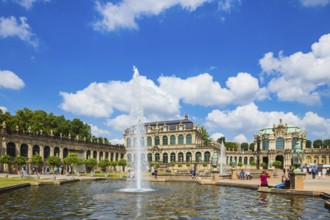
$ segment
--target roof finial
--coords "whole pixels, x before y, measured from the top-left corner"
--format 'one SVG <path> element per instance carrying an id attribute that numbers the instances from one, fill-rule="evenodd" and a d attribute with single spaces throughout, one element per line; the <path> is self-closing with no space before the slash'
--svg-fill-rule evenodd
<path id="1" fill-rule="evenodd" d="M 186 112 L 184 119 L 187 120 L 188 120 L 188 114 Z"/>

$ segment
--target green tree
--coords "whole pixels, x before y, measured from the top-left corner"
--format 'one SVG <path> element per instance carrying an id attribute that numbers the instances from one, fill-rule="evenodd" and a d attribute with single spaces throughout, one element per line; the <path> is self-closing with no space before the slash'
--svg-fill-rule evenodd
<path id="1" fill-rule="evenodd" d="M 30 161 L 32 165 L 39 167 L 43 164 L 43 160 L 41 156 L 40 155 L 36 153 L 36 154 L 33 155 Z"/>
<path id="2" fill-rule="evenodd" d="M 110 161 L 107 159 L 103 159 L 105 160 L 101 160 L 98 164 L 98 165 L 104 173 L 105 171 L 106 173 L 106 168 L 110 165 Z"/>
<path id="3" fill-rule="evenodd" d="M 116 167 L 118 164 L 118 162 L 116 161 L 111 161 L 111 166 L 113 167 L 113 171 L 116 171 Z"/>
<path id="4" fill-rule="evenodd" d="M 7 164 L 9 166 L 11 164 L 12 160 L 10 156 L 8 155 L 0 155 L 0 163 L 5 164 Z M 9 172 L 9 170 L 5 170 L 5 172 Z"/>
<path id="5" fill-rule="evenodd" d="M 264 169 L 266 169 L 266 163 L 265 162 L 261 162 L 260 164 L 260 168 L 261 167 Z"/>
<path id="6" fill-rule="evenodd" d="M 221 144 L 223 141 L 224 146 L 226 142 L 225 138 L 226 139 L 225 137 L 221 137 L 217 139 L 217 142 Z"/>
<path id="7" fill-rule="evenodd" d="M 55 156 L 50 156 L 49 158 L 48 156 L 47 162 L 51 167 L 55 167 L 55 166 L 59 167 L 61 164 L 61 159 L 59 157 Z"/>
<path id="8" fill-rule="evenodd" d="M 326 139 L 324 140 L 323 141 L 323 147 L 330 147 L 330 139 Z"/>
<path id="9" fill-rule="evenodd" d="M 318 139 L 313 142 L 313 147 L 316 148 L 321 148 L 323 144 L 322 141 L 323 140 Z"/>
<path id="10" fill-rule="evenodd" d="M 238 162 L 237 166 L 239 166 L 240 168 L 244 165 L 243 164 L 242 162 Z"/>
<path id="11" fill-rule="evenodd" d="M 249 146 L 248 143 L 241 143 L 241 150 L 244 151 L 248 151 Z"/>
<path id="12" fill-rule="evenodd" d="M 312 141 L 310 140 L 306 140 L 306 148 L 311 148 L 312 144 Z"/>
<path id="13" fill-rule="evenodd" d="M 254 148 L 255 144 L 254 143 L 250 143 L 249 148 L 250 151 L 254 151 Z"/>
<path id="14" fill-rule="evenodd" d="M 14 164 L 16 165 L 18 170 L 21 170 L 22 166 L 26 164 L 27 160 L 25 157 L 21 156 L 16 156 L 14 159 Z"/>
<path id="15" fill-rule="evenodd" d="M 125 159 L 121 159 L 118 161 L 118 165 L 121 166 L 122 166 L 122 171 L 125 171 L 125 166 L 127 165 L 127 161 Z"/>
<path id="16" fill-rule="evenodd" d="M 227 150 L 233 151 L 237 151 L 239 144 L 235 142 L 226 142 L 225 146 Z"/>
<path id="17" fill-rule="evenodd" d="M 204 127 L 202 127 L 201 132 L 202 139 L 204 143 L 205 146 L 208 146 L 209 145 L 211 141 L 208 133 Z"/>
<path id="18" fill-rule="evenodd" d="M 86 160 L 85 163 L 89 169 L 91 169 L 92 172 L 94 172 L 94 168 L 97 164 L 97 160 L 94 158 L 90 158 Z"/>
<path id="19" fill-rule="evenodd" d="M 272 165 L 276 168 L 280 168 L 282 166 L 282 162 L 280 161 L 275 160 Z"/>
<path id="20" fill-rule="evenodd" d="M 250 164 L 252 166 L 256 166 L 256 161 L 251 161 Z"/>
<path id="21" fill-rule="evenodd" d="M 67 157 L 63 159 L 63 162 L 65 165 L 69 165 L 72 169 L 71 170 L 76 172 L 77 174 L 77 170 L 76 169 L 78 165 L 82 165 L 83 163 L 83 159 L 79 158 L 75 153 L 69 153 Z"/>

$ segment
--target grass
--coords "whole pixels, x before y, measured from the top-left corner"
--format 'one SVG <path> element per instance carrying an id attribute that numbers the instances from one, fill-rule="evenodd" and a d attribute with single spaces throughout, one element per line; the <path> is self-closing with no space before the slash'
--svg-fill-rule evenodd
<path id="1" fill-rule="evenodd" d="M 29 178 L 28 179 L 24 178 L 10 178 L 0 177 L 0 187 L 4 187 L 16 185 L 20 184 L 36 182 L 48 182 L 52 180 L 37 179 Z"/>

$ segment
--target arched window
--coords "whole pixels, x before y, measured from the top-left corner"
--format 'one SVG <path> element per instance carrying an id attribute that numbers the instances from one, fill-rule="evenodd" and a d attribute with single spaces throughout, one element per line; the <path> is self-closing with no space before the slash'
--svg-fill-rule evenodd
<path id="1" fill-rule="evenodd" d="M 163 143 L 162 144 L 164 145 L 168 145 L 168 137 L 167 136 L 163 136 Z"/>
<path id="2" fill-rule="evenodd" d="M 248 163 L 248 157 L 244 157 L 244 165 L 247 165 Z"/>
<path id="3" fill-rule="evenodd" d="M 254 162 L 254 157 L 250 157 L 249 160 L 250 165 L 253 160 Z"/>
<path id="4" fill-rule="evenodd" d="M 165 153 L 163 155 L 163 163 L 166 163 L 164 164 L 168 163 L 168 155 L 169 154 Z"/>
<path id="5" fill-rule="evenodd" d="M 7 144 L 7 155 L 8 155 L 12 157 L 16 157 L 16 155 L 15 144 L 12 142 L 11 142 Z"/>
<path id="6" fill-rule="evenodd" d="M 33 155 L 37 154 L 40 155 L 40 147 L 38 145 L 34 145 L 33 148 L 32 153 Z"/>
<path id="7" fill-rule="evenodd" d="M 176 143 L 176 139 L 175 135 L 171 135 L 170 138 L 170 145 L 175 145 Z"/>
<path id="8" fill-rule="evenodd" d="M 50 147 L 49 146 L 45 146 L 44 149 L 44 156 L 43 154 L 45 160 L 46 159 L 50 156 Z"/>
<path id="9" fill-rule="evenodd" d="M 54 156 L 60 157 L 60 150 L 59 147 L 56 147 L 54 148 Z M 88 158 L 90 157 L 90 151 L 87 151 L 87 154 L 89 152 L 89 157 Z M 88 155 L 88 154 L 87 155 Z"/>
<path id="10" fill-rule="evenodd" d="M 152 139 L 149 135 L 149 137 L 147 137 L 147 146 L 152 146 Z"/>
<path id="11" fill-rule="evenodd" d="M 119 159 L 119 153 L 117 153 L 115 154 L 116 160 L 117 162 Z"/>
<path id="12" fill-rule="evenodd" d="M 193 135 L 190 134 L 186 135 L 186 144 L 192 144 L 192 136 Z"/>
<path id="13" fill-rule="evenodd" d="M 20 156 L 27 157 L 28 157 L 28 146 L 26 144 L 22 144 L 20 148 Z"/>
<path id="14" fill-rule="evenodd" d="M 266 138 L 262 140 L 262 150 L 269 150 L 269 142 L 268 138 Z"/>
<path id="15" fill-rule="evenodd" d="M 155 155 L 155 161 L 158 162 L 160 161 L 160 155 L 161 154 L 157 153 Z"/>
<path id="16" fill-rule="evenodd" d="M 152 162 L 152 154 L 150 153 L 149 152 L 147 156 L 148 158 L 148 162 Z"/>
<path id="17" fill-rule="evenodd" d="M 298 141 L 298 138 L 296 137 L 295 136 L 292 140 L 292 144 L 291 148 L 294 149 L 294 147 Z"/>
<path id="18" fill-rule="evenodd" d="M 174 152 L 173 151 L 170 155 L 170 158 L 171 162 L 175 162 L 176 160 L 176 156 Z"/>
<path id="19" fill-rule="evenodd" d="M 132 159 L 131 154 L 127 154 L 127 162 L 130 162 L 128 163 L 132 162 Z"/>
<path id="20" fill-rule="evenodd" d="M 100 152 L 99 155 L 99 161 L 103 160 L 103 152 Z"/>
<path id="21" fill-rule="evenodd" d="M 178 155 L 178 162 L 183 162 L 184 158 L 184 156 L 182 152 L 181 151 Z"/>
<path id="22" fill-rule="evenodd" d="M 127 138 L 127 147 L 130 148 L 131 146 L 131 139 L 129 138 Z"/>
<path id="23" fill-rule="evenodd" d="M 63 151 L 63 158 L 66 158 L 67 157 L 69 152 L 67 148 L 64 148 Z"/>
<path id="24" fill-rule="evenodd" d="M 187 152 L 186 155 L 186 162 L 191 162 L 192 160 L 192 153 L 191 152 Z"/>
<path id="25" fill-rule="evenodd" d="M 97 151 L 94 151 L 93 154 L 93 158 L 97 159 Z"/>
<path id="26" fill-rule="evenodd" d="M 109 153 L 107 151 L 105 154 L 105 159 L 109 159 L 108 156 L 109 158 Z"/>
<path id="27" fill-rule="evenodd" d="M 195 157 L 196 158 L 195 161 L 197 162 L 201 162 L 202 158 L 201 152 L 196 152 Z"/>
<path id="28" fill-rule="evenodd" d="M 161 145 L 160 144 L 160 140 L 159 136 L 156 136 L 155 139 L 155 146 Z"/>
<path id="29" fill-rule="evenodd" d="M 184 144 L 184 140 L 183 135 L 179 135 L 178 138 L 178 143 L 179 145 L 183 145 Z"/>
<path id="30" fill-rule="evenodd" d="M 204 162 L 209 162 L 210 160 L 210 151 L 209 153 L 208 151 L 204 153 Z"/>
<path id="31" fill-rule="evenodd" d="M 239 157 L 239 161 L 237 161 L 242 163 L 242 157 Z"/>
<path id="32" fill-rule="evenodd" d="M 284 138 L 280 137 L 276 139 L 276 150 L 284 150 Z"/>

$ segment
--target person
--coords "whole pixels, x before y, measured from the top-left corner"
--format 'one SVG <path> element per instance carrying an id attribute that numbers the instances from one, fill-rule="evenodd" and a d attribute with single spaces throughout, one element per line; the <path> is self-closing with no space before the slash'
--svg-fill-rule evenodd
<path id="1" fill-rule="evenodd" d="M 154 178 L 157 179 L 157 176 L 158 172 L 157 167 L 154 171 Z"/>
<path id="2" fill-rule="evenodd" d="M 318 179 L 321 179 L 321 171 L 322 170 L 318 169 Z"/>
<path id="3" fill-rule="evenodd" d="M 283 169 L 283 173 L 281 181 L 282 182 L 274 187 L 276 188 L 290 188 L 290 180 L 287 174 L 285 169 Z"/>
<path id="4" fill-rule="evenodd" d="M 312 173 L 312 178 L 315 179 L 315 176 L 317 172 L 317 168 L 314 166 L 311 171 Z"/>
<path id="5" fill-rule="evenodd" d="M 326 168 L 323 167 L 322 170 L 322 179 L 325 180 L 325 176 L 327 172 Z"/>
<path id="6" fill-rule="evenodd" d="M 244 173 L 245 175 L 243 168 L 240 172 L 240 179 L 243 180 L 244 180 Z"/>
<path id="7" fill-rule="evenodd" d="M 151 168 L 151 173 L 152 177 L 155 177 L 155 170 L 153 166 Z"/>
<path id="8" fill-rule="evenodd" d="M 64 173 L 64 165 L 62 163 L 61 168 L 61 175 L 65 174 Z"/>
<path id="9" fill-rule="evenodd" d="M 261 185 L 261 187 L 269 187 L 268 182 L 269 175 L 267 174 L 265 170 L 264 169 L 260 175 Z"/>
<path id="10" fill-rule="evenodd" d="M 247 180 L 251 180 L 252 179 L 251 174 L 249 169 L 245 171 L 245 173 Z"/>

